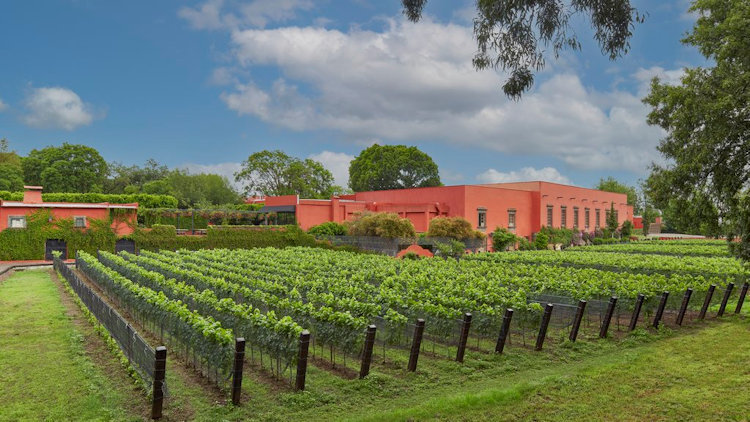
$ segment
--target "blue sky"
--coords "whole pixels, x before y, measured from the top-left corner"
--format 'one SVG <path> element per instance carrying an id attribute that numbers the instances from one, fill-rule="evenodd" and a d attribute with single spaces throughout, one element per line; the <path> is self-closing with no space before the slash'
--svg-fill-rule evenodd
<path id="1" fill-rule="evenodd" d="M 686 0 L 636 1 L 636 7 L 649 14 L 645 23 L 636 27 L 629 54 L 613 63 L 601 55 L 584 21 L 576 25 L 584 50 L 565 53 L 537 75 L 535 87 L 519 103 L 506 99 L 500 89 L 504 75 L 492 71 L 475 72 L 470 65 L 475 46 L 471 33 L 472 1 L 429 0 L 422 23 L 405 22 L 399 1 L 230 0 L 105 2 L 88 0 L 30 2 L 5 2 L 0 8 L 0 132 L 19 153 L 67 141 L 96 147 L 108 161 L 140 165 L 149 157 L 169 165 L 230 175 L 249 154 L 264 149 L 281 149 L 292 155 L 319 159 L 345 184 L 348 161 L 373 142 L 416 145 L 436 159 L 445 184 L 541 179 L 590 186 L 609 174 L 632 184 L 647 175 L 647 164 L 659 158 L 655 148 L 663 132 L 644 123 L 647 109 L 640 101 L 653 75 L 677 82 L 682 68 L 704 63 L 698 52 L 678 42 L 693 23 Z"/>

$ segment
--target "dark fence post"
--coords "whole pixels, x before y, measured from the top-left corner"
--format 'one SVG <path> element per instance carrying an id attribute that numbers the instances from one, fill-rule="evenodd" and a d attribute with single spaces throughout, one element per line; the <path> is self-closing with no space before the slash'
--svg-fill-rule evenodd
<path id="1" fill-rule="evenodd" d="M 583 300 L 579 300 L 575 316 L 572 324 L 571 331 L 568 339 L 572 342 L 576 341 L 581 322 L 584 315 L 585 309 L 588 301 Z"/>
<path id="2" fill-rule="evenodd" d="M 746 281 L 743 285 L 737 305 L 735 310 L 735 314 L 739 314 L 740 313 L 746 296 L 748 291 L 749 285 Z"/>
<path id="3" fill-rule="evenodd" d="M 244 338 L 236 338 L 235 343 L 235 349 L 233 373 L 232 392 L 232 403 L 239 406 L 241 398 L 241 391 L 243 372 L 244 359 L 246 342 Z"/>
<path id="4" fill-rule="evenodd" d="M 661 319 L 668 299 L 669 293 L 670 292 L 665 291 L 662 295 L 653 323 L 653 328 L 658 328 Z"/>
<path id="5" fill-rule="evenodd" d="M 509 333 L 510 325 L 514 311 L 510 308 L 507 308 L 504 314 L 501 328 L 497 342 L 495 350 L 496 353 L 502 353 L 503 351 L 506 340 Z"/>
<path id="6" fill-rule="evenodd" d="M 610 323 L 612 317 L 617 303 L 618 298 L 614 296 L 610 298 L 609 303 L 600 331 L 600 338 L 606 338 L 607 336 L 608 330 Z"/>
<path id="7" fill-rule="evenodd" d="M 152 410 L 151 415 L 152 419 L 160 419 L 162 416 L 164 393 L 163 385 L 164 385 L 166 365 L 167 351 L 166 347 L 162 346 L 158 346 L 155 350 L 155 356 L 154 373 Z"/>
<path id="8" fill-rule="evenodd" d="M 456 359 L 457 362 L 463 362 L 465 353 L 466 346 L 468 339 L 472 318 L 472 313 L 465 313 L 463 318 L 460 336 L 457 352 Z"/>
<path id="9" fill-rule="evenodd" d="M 363 351 L 360 371 L 359 378 L 361 379 L 366 377 L 369 373 L 371 362 L 376 333 L 376 325 L 369 325 L 367 328 Z"/>
<path id="10" fill-rule="evenodd" d="M 540 329 L 538 335 L 535 348 L 536 351 L 541 351 L 542 349 L 550 319 L 553 308 L 553 304 L 548 303 L 545 308 L 541 323 Z"/>
<path id="11" fill-rule="evenodd" d="M 709 289 L 708 290 L 698 318 L 700 319 L 704 319 L 709 306 L 713 295 L 716 288 L 716 285 L 710 285 Z"/>
<path id="12" fill-rule="evenodd" d="M 410 357 L 407 369 L 411 372 L 416 372 L 417 364 L 421 346 L 421 343 L 425 325 L 424 319 L 418 319 L 416 323 L 413 335 L 412 344 L 410 353 Z"/>
<path id="13" fill-rule="evenodd" d="M 681 326 L 688 306 L 689 301 L 693 292 L 692 288 L 688 288 L 685 292 L 683 299 L 678 316 L 676 322 L 678 326 Z"/>
<path id="14" fill-rule="evenodd" d="M 301 391 L 305 389 L 306 374 L 308 355 L 308 351 L 310 340 L 310 334 L 308 330 L 303 330 L 299 338 L 299 348 L 296 379 L 295 390 Z"/>
<path id="15" fill-rule="evenodd" d="M 721 317 L 724 313 L 729 299 L 731 295 L 731 293 L 734 287 L 734 283 L 729 283 L 726 288 L 717 316 Z"/>
<path id="16" fill-rule="evenodd" d="M 636 328 L 639 316 L 645 297 L 643 294 L 638 294 L 634 308 L 629 327 L 629 331 L 633 331 Z"/>

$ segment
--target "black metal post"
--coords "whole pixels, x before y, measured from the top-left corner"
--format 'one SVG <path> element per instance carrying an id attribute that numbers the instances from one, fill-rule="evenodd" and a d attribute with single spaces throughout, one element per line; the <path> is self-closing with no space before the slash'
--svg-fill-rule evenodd
<path id="1" fill-rule="evenodd" d="M 192 209 L 191 212 L 191 234 L 194 235 L 195 235 L 195 209 Z"/>
<path id="2" fill-rule="evenodd" d="M 310 335 L 309 331 L 305 330 L 300 334 L 299 341 L 299 347 L 295 390 L 300 391 L 305 390 L 306 372 L 307 368 L 308 352 L 310 340 Z"/>
<path id="3" fill-rule="evenodd" d="M 569 337 L 569 339 L 572 343 L 576 341 L 581 322 L 584 315 L 585 309 L 588 301 L 583 300 L 579 300 L 576 312 Z"/>
<path id="4" fill-rule="evenodd" d="M 678 326 L 681 326 L 693 291 L 690 287 L 685 292 L 683 299 L 678 316 L 676 322 Z"/>
<path id="5" fill-rule="evenodd" d="M 458 346 L 457 350 L 456 361 L 459 362 L 463 362 L 471 324 L 472 317 L 472 313 L 465 313 L 463 319 L 461 328 L 461 332 Z"/>
<path id="6" fill-rule="evenodd" d="M 536 351 L 541 351 L 542 349 L 550 319 L 553 308 L 553 304 L 548 303 L 545 308 L 541 323 L 540 329 L 538 335 L 535 348 Z"/>
<path id="7" fill-rule="evenodd" d="M 633 331 L 636 328 L 639 316 L 645 297 L 643 294 L 638 294 L 634 308 L 629 327 L 629 331 Z"/>
<path id="8" fill-rule="evenodd" d="M 742 287 L 735 311 L 735 315 L 740 313 L 746 296 L 748 291 L 749 285 L 746 281 Z"/>
<path id="9" fill-rule="evenodd" d="M 236 338 L 235 343 L 235 350 L 233 371 L 232 394 L 232 402 L 235 406 L 240 404 L 244 361 L 246 342 L 244 338 Z"/>
<path id="10" fill-rule="evenodd" d="M 495 350 L 496 353 L 502 353 L 503 351 L 506 340 L 509 333 L 510 325 L 514 310 L 508 307 L 505 312 L 503 318 L 501 329 L 498 338 Z"/>
<path id="11" fill-rule="evenodd" d="M 600 330 L 600 338 L 607 338 L 608 330 L 610 323 L 612 317 L 617 303 L 618 298 L 614 296 L 610 298 L 607 310 L 603 321 Z"/>
<path id="12" fill-rule="evenodd" d="M 733 283 L 729 283 L 726 288 L 717 316 L 719 317 L 723 316 L 724 313 L 729 299 L 731 295 L 734 285 Z"/>
<path id="13" fill-rule="evenodd" d="M 700 319 L 704 319 L 709 306 L 713 295 L 716 288 L 716 285 L 711 285 L 707 291 L 705 299 L 698 317 Z"/>
<path id="14" fill-rule="evenodd" d="M 415 372 L 416 371 L 418 359 L 420 351 L 421 345 L 425 324 L 424 319 L 418 319 L 415 326 L 409 360 L 407 369 L 411 372 Z"/>
<path id="15" fill-rule="evenodd" d="M 162 416 L 164 393 L 163 387 L 165 378 L 166 367 L 167 349 L 163 346 L 158 346 L 155 351 L 154 379 L 153 386 L 153 392 L 152 394 L 153 398 L 151 416 L 152 419 L 160 419 Z"/>
<path id="16" fill-rule="evenodd" d="M 361 379 L 366 377 L 369 373 L 372 357 L 376 333 L 376 325 L 369 325 L 366 332 L 365 340 L 364 344 L 360 371 L 359 378 Z"/>
<path id="17" fill-rule="evenodd" d="M 669 293 L 670 292 L 665 291 L 662 295 L 653 323 L 653 328 L 658 328 L 661 319 L 668 299 Z"/>

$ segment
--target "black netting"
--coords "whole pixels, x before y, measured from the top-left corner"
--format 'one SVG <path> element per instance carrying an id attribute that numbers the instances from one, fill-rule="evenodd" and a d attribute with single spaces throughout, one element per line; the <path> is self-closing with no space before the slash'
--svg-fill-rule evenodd
<path id="1" fill-rule="evenodd" d="M 106 329 L 118 344 L 131 365 L 138 373 L 149 389 L 153 383 L 155 359 L 155 351 L 133 328 L 121 315 L 104 301 L 92 290 L 65 264 L 60 260 L 55 259 L 55 270 L 60 272 L 87 308 Z M 163 389 L 166 391 L 166 380 Z"/>

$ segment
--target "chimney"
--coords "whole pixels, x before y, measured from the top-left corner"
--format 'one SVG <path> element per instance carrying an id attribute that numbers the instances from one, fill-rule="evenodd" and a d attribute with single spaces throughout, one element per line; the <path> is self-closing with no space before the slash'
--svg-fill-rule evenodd
<path id="1" fill-rule="evenodd" d="M 42 186 L 24 186 L 25 191 L 23 201 L 24 203 L 39 204 L 43 202 L 42 197 Z"/>

